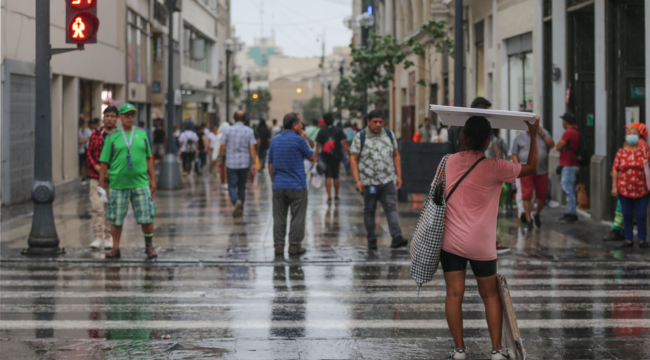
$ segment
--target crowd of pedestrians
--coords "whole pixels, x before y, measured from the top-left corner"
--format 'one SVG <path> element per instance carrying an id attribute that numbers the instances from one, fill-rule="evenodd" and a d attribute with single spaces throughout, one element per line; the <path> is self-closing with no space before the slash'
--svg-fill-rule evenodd
<path id="1" fill-rule="evenodd" d="M 221 181 L 221 187 L 228 190 L 234 217 L 241 217 L 244 213 L 247 180 L 257 172 L 265 170 L 268 156 L 268 168 L 273 187 L 274 244 L 277 256 L 284 253 L 287 219 L 290 212 L 289 254 L 302 254 L 309 175 L 320 170 L 324 176 L 328 205 L 340 201 L 341 162 L 350 171 L 356 188 L 363 198 L 363 213 L 368 249 L 377 250 L 376 217 L 377 204 L 381 204 L 388 222 L 393 248 L 407 246 L 409 241 L 403 237 L 397 212 L 396 195 L 402 184 L 401 160 L 396 135 L 385 126 L 385 116 L 381 110 L 372 110 L 365 119 L 366 127 L 360 131 L 350 123 L 337 122 L 329 112 L 305 126 L 299 114 L 291 113 L 284 116 L 281 128 L 275 118 L 269 128 L 263 118 L 252 129 L 247 123 L 247 115 L 243 110 L 234 113 L 234 126 L 227 122 L 211 128 L 185 121 L 183 131 L 173 133 L 184 175 L 201 174 L 206 165 Z M 89 176 L 94 238 L 90 247 L 110 249 L 107 258 L 120 257 L 121 228 L 130 202 L 133 206 L 137 222 L 142 225 L 148 257 L 156 257 L 152 243 L 155 206 L 153 199 L 156 188 L 153 166 L 166 152 L 166 135 L 162 119 L 156 119 L 152 133 L 142 126 L 134 126 L 137 108 L 127 103 L 119 108 L 110 105 L 104 112 L 103 126 L 97 118 L 87 122 L 80 116 L 78 133 L 80 172 Z M 534 174 L 523 171 L 513 181 L 521 208 L 520 218 L 527 231 L 542 227 L 541 214 L 549 199 L 549 151 L 554 148 L 560 153 L 558 172 L 567 201 L 566 213 L 557 221 L 568 223 L 577 222 L 576 178 L 582 164 L 584 141 L 573 115 L 568 112 L 561 117 L 565 132 L 556 144 L 548 130 L 536 125 L 533 137 L 531 132 L 519 132 L 508 146 L 499 129 L 489 129 L 488 135 L 480 125 L 479 144 L 469 144 L 465 138 L 476 139 L 478 135 L 463 127 L 436 127 L 427 118 L 416 135 L 419 142 L 447 142 L 460 153 L 469 147 L 487 159 L 503 161 L 526 167 L 533 156 L 537 158 Z M 614 225 L 604 240 L 625 240 L 623 247 L 633 247 L 635 224 L 637 228 L 639 247 L 647 247 L 647 206 L 650 198 L 645 169 L 650 158 L 650 149 L 645 141 L 648 132 L 644 124 L 627 125 L 625 144 L 616 155 L 612 170 L 612 195 L 618 198 Z M 496 205 L 497 210 L 510 193 L 511 187 L 509 179 L 503 179 Z M 478 97 L 471 106 L 490 109 L 490 101 Z M 508 251 L 507 247 L 496 242 L 496 253 Z M 447 168 L 455 169 L 453 160 Z"/>

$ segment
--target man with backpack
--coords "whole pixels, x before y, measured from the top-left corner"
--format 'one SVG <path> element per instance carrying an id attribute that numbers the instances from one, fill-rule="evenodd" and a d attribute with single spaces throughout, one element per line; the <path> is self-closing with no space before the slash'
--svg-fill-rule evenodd
<path id="1" fill-rule="evenodd" d="M 316 139 L 316 153 L 320 155 L 326 164 L 325 178 L 326 176 L 326 189 L 328 196 L 328 203 L 332 202 L 331 186 L 334 185 L 335 201 L 339 201 L 339 194 L 340 182 L 339 178 L 340 168 L 340 164 L 343 158 L 343 150 L 349 155 L 348 143 L 342 128 L 333 126 L 334 122 L 334 117 L 330 112 L 323 115 L 325 126 L 321 128 Z"/>
<path id="2" fill-rule="evenodd" d="M 185 123 L 185 129 L 179 137 L 180 150 L 181 154 L 183 170 L 185 175 L 190 175 L 192 170 L 192 164 L 195 158 L 197 151 L 197 143 L 199 139 L 196 133 L 192 129 L 191 123 Z"/>
<path id="3" fill-rule="evenodd" d="M 557 220 L 558 222 L 565 223 L 573 223 L 578 221 L 576 205 L 577 205 L 575 184 L 580 165 L 580 161 L 584 152 L 581 145 L 585 145 L 581 138 L 580 132 L 575 124 L 575 116 L 571 113 L 565 113 L 561 118 L 563 127 L 565 131 L 561 139 L 556 146 L 556 150 L 560 152 L 559 164 L 561 168 L 561 185 L 567 199 L 567 207 L 564 216 Z"/>
<path id="4" fill-rule="evenodd" d="M 403 237 L 399 222 L 396 199 L 397 191 L 402 186 L 401 160 L 396 140 L 392 131 L 384 127 L 384 113 L 380 110 L 374 110 L 369 113 L 367 128 L 356 134 L 352 142 L 350 150 L 351 167 L 356 189 L 363 194 L 364 202 L 364 222 L 367 234 L 369 250 L 377 250 L 377 239 L 375 218 L 377 203 L 380 201 L 386 215 L 392 240 L 391 247 L 396 248 L 407 246 L 409 241 Z"/>

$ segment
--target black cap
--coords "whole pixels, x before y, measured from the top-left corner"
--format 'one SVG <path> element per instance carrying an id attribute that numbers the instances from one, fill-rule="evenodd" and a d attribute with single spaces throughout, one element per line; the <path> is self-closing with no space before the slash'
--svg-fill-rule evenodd
<path id="1" fill-rule="evenodd" d="M 576 121 L 574 115 L 568 111 L 561 116 L 559 117 L 564 120 L 568 123 L 571 124 L 575 124 Z"/>
<path id="2" fill-rule="evenodd" d="M 483 97 L 476 97 L 472 102 L 470 106 L 472 108 L 481 108 L 486 109 L 492 107 L 492 105 L 490 101 Z"/>

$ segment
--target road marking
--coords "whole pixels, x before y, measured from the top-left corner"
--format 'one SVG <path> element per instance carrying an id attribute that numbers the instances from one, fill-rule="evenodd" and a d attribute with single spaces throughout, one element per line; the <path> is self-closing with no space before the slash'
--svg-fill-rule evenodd
<path id="1" fill-rule="evenodd" d="M 128 291 L 98 291 L 80 292 L 58 291 L 47 292 L 33 291 L 4 291 L 0 294 L 0 298 L 4 299 L 17 298 L 21 299 L 34 298 L 157 298 L 202 298 L 225 299 L 250 299 L 297 298 L 414 298 L 418 297 L 417 291 L 385 291 L 379 292 L 370 290 L 353 292 L 337 291 L 279 291 L 273 292 L 244 289 L 231 289 L 227 291 L 219 289 L 208 291 L 178 291 L 159 293 L 155 293 Z M 603 298 L 650 297 L 650 290 L 590 290 L 518 290 L 510 292 L 513 298 L 545 298 L 566 297 Z M 421 291 L 419 297 L 423 298 L 436 297 L 445 297 L 445 291 Z M 478 291 L 472 290 L 466 290 L 466 296 L 478 296 Z"/>
<path id="2" fill-rule="evenodd" d="M 147 280 L 143 279 L 135 280 L 108 279 L 94 280 L 67 280 L 63 279 L 49 280 L 0 280 L 0 286 L 25 287 L 46 287 L 50 286 L 73 287 L 92 287 L 119 286 L 123 287 L 140 286 L 164 287 L 168 286 L 185 287 L 212 287 L 227 289 L 232 286 L 245 286 L 258 289 L 276 286 L 306 286 L 310 288 L 315 288 L 319 286 L 335 286 L 340 287 L 349 286 L 360 287 L 383 286 L 387 287 L 396 286 L 417 286 L 412 279 L 390 280 L 351 280 L 337 277 L 331 280 L 322 279 L 318 280 L 279 280 L 264 282 L 260 279 L 239 281 L 221 280 Z M 509 286 L 527 286 L 532 285 L 547 286 L 588 286 L 623 285 L 650 285 L 650 281 L 646 279 L 568 279 L 564 278 L 554 279 L 527 279 L 508 278 Z M 444 279 L 435 279 L 423 286 L 445 286 Z M 466 286 L 476 286 L 476 279 L 466 279 Z"/>
<path id="3" fill-rule="evenodd" d="M 103 320 L 95 321 L 79 320 L 59 320 L 45 321 L 23 320 L 3 320 L 0 324 L 0 330 L 7 330 L 56 329 L 54 330 L 77 329 L 107 330 L 112 329 L 144 329 L 187 330 L 198 329 L 202 330 L 255 329 L 301 328 L 307 330 L 343 330 L 366 329 L 448 329 L 446 320 L 344 320 L 339 321 L 321 320 L 316 322 L 298 321 L 272 321 L 268 320 L 250 321 L 236 319 L 232 321 L 114 321 Z M 518 320 L 519 329 L 539 329 L 616 328 L 650 328 L 650 319 L 557 319 L 553 320 Z M 464 329 L 487 329 L 487 324 L 485 320 L 464 320 L 463 325 Z"/>
<path id="4" fill-rule="evenodd" d="M 261 304 L 257 302 L 249 302 L 247 303 L 219 304 L 209 303 L 163 304 L 122 303 L 118 304 L 95 304 L 91 303 L 79 304 L 54 304 L 50 305 L 34 304 L 0 304 L 0 313 L 57 313 L 92 312 L 110 313 L 115 312 L 148 312 L 157 313 L 161 312 L 202 313 L 211 312 L 215 313 L 252 312 L 267 313 L 271 310 L 304 311 L 306 304 Z M 513 303 L 514 308 L 517 314 L 524 312 L 559 311 L 563 313 L 569 312 L 600 311 L 634 311 L 641 312 L 650 311 L 650 303 L 642 303 L 630 302 L 618 303 L 603 302 L 595 303 Z M 440 312 L 445 310 L 445 303 L 414 303 L 380 304 L 354 303 L 337 303 L 317 301 L 309 299 L 309 307 L 323 313 L 339 311 L 343 308 L 349 308 L 353 306 L 355 312 L 370 312 L 390 309 L 402 312 Z M 484 312 L 484 305 L 480 303 L 463 303 L 463 312 Z"/>

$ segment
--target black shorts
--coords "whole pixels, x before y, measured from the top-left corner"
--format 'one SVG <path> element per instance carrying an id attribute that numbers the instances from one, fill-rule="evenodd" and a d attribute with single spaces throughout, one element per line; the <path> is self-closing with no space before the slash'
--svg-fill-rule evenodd
<path id="1" fill-rule="evenodd" d="M 441 254 L 440 259 L 443 270 L 444 273 L 458 271 L 465 271 L 467 267 L 467 263 L 469 262 L 475 277 L 489 277 L 495 275 L 497 271 L 497 259 L 486 261 L 482 261 L 472 260 L 441 250 Z"/>
<path id="2" fill-rule="evenodd" d="M 84 154 L 79 154 L 79 169 L 82 169 L 88 167 L 87 164 L 87 160 L 86 153 L 82 153 Z"/>
<path id="3" fill-rule="evenodd" d="M 340 161 L 332 161 L 330 162 L 326 162 L 326 166 L 325 177 L 328 178 L 335 179 L 339 179 L 340 167 Z"/>

